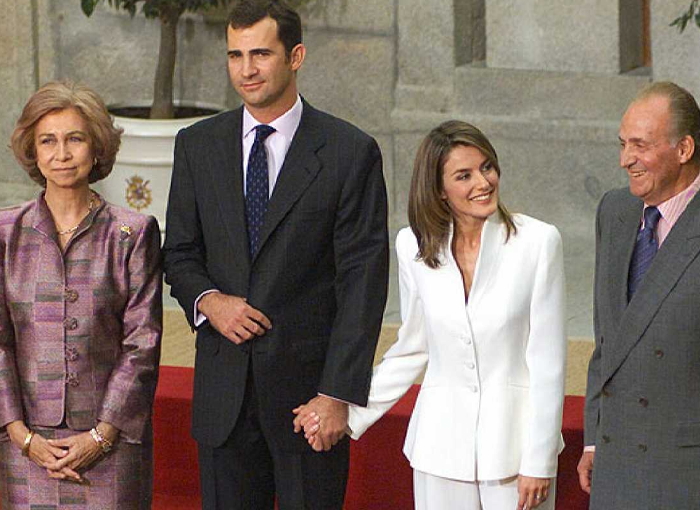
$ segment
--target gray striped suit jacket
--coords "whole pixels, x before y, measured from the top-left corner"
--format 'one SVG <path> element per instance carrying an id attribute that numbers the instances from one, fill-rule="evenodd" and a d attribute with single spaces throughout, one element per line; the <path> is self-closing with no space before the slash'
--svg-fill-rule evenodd
<path id="1" fill-rule="evenodd" d="M 627 303 L 627 283 L 629 266 L 644 204 L 626 189 L 610 191 L 602 199 L 598 209 L 596 231 L 595 320 L 596 347 L 589 365 L 585 418 L 585 444 L 596 446 L 590 509 L 595 510 L 700 509 L 700 256 L 700 198 L 694 198 L 664 241 L 631 301 Z"/>

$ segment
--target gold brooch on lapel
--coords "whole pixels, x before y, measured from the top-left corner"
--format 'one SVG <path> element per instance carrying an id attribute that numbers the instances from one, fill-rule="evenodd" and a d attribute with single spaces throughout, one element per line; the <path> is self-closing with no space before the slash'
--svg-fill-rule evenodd
<path id="1" fill-rule="evenodd" d="M 125 224 L 122 224 L 120 228 L 120 236 L 122 240 L 123 240 L 127 238 L 131 235 L 132 231 L 131 227 Z"/>

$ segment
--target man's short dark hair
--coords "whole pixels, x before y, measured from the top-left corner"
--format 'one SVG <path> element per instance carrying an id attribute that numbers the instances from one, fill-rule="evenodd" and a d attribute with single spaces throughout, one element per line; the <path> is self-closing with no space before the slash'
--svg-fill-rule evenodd
<path id="1" fill-rule="evenodd" d="M 289 56 L 293 48 L 302 42 L 302 29 L 300 15 L 283 0 L 236 0 L 231 8 L 228 19 L 228 25 L 234 29 L 247 28 L 268 17 L 277 22 L 278 32 L 278 38 L 284 46 L 286 52 Z"/>

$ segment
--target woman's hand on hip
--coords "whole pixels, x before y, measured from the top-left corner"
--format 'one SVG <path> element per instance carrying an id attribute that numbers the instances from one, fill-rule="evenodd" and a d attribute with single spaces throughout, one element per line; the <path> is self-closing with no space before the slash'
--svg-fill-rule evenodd
<path id="1" fill-rule="evenodd" d="M 549 497 L 549 490 L 551 482 L 551 478 L 538 478 L 520 475 L 518 477 L 518 488 L 519 498 L 517 510 L 525 510 L 537 508 L 541 504 Z"/>

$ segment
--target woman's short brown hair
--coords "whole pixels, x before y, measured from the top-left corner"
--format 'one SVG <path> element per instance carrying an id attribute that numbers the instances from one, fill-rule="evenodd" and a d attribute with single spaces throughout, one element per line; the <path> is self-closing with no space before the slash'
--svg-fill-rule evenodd
<path id="1" fill-rule="evenodd" d="M 415 159 L 410 191 L 408 209 L 409 224 L 418 241 L 419 251 L 417 258 L 433 269 L 440 266 L 440 254 L 447 246 L 450 226 L 453 220 L 452 213 L 448 205 L 443 199 L 443 169 L 452 149 L 459 145 L 476 148 L 490 161 L 500 178 L 501 172 L 496 152 L 487 137 L 476 127 L 463 121 L 453 120 L 442 123 L 432 130 L 421 143 Z M 507 231 L 506 241 L 517 232 L 512 216 L 501 202 L 499 196 L 498 213 L 506 225 Z"/>
<path id="2" fill-rule="evenodd" d="M 122 129 L 116 127 L 102 99 L 93 90 L 86 86 L 67 81 L 63 82 L 49 82 L 36 91 L 28 100 L 17 122 L 11 138 L 11 146 L 16 159 L 34 181 L 45 187 L 47 181 L 38 169 L 35 142 L 35 129 L 38 122 L 47 114 L 73 108 L 85 119 L 96 162 L 89 175 L 89 182 L 93 183 L 107 177 L 112 170 L 120 144 Z"/>

